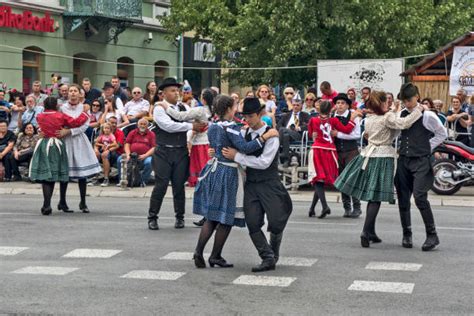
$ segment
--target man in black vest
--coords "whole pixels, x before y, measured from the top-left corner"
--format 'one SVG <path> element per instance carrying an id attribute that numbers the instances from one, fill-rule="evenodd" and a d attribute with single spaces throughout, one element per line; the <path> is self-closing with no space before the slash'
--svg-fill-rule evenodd
<path id="1" fill-rule="evenodd" d="M 424 111 L 422 117 L 409 128 L 401 132 L 399 154 L 395 179 L 395 184 L 397 191 L 400 216 L 403 232 L 402 246 L 406 248 L 413 248 L 410 211 L 410 199 L 413 193 L 416 206 L 420 210 L 425 226 L 427 237 L 422 247 L 422 251 L 428 251 L 434 249 L 439 243 L 439 239 L 437 235 L 433 214 L 428 198 L 428 192 L 431 188 L 433 184 L 434 178 L 431 162 L 431 154 L 434 148 L 438 146 L 447 136 L 446 131 L 435 113 L 431 111 Z M 398 98 L 404 102 L 405 108 L 400 114 L 401 117 L 405 117 L 418 105 L 417 101 L 419 97 L 418 88 L 411 83 L 405 83 L 401 88 Z"/>
<path id="2" fill-rule="evenodd" d="M 242 154 L 231 148 L 225 148 L 222 152 L 225 157 L 247 167 L 246 172 L 246 181 L 244 189 L 244 213 L 250 236 L 262 260 L 261 264 L 253 268 L 251 272 L 260 272 L 274 270 L 279 257 L 279 251 L 284 228 L 292 211 L 292 200 L 280 180 L 278 172 L 278 160 L 279 138 L 271 138 L 265 143 L 263 148 L 249 155 Z M 249 125 L 249 129 L 241 131 L 248 142 L 264 134 L 270 127 L 266 126 L 261 120 L 263 108 L 257 98 L 246 98 L 244 101 L 243 114 Z M 270 244 L 261 228 L 264 224 L 265 213 L 268 220 L 268 230 L 270 234 Z"/>
<path id="3" fill-rule="evenodd" d="M 155 106 L 153 117 L 157 125 L 156 134 L 156 147 L 153 156 L 153 168 L 155 176 L 155 185 L 151 195 L 148 218 L 148 226 L 150 230 L 159 230 L 157 221 L 159 212 L 170 181 L 171 179 L 175 215 L 176 219 L 175 228 L 184 228 L 185 198 L 185 190 L 184 185 L 189 173 L 189 159 L 187 147 L 187 131 L 191 130 L 200 131 L 207 125 L 204 123 L 197 123 L 179 122 L 167 115 L 163 107 L 159 106 Z M 188 109 L 184 105 L 178 102 L 179 98 L 179 88 L 182 86 L 173 78 L 166 78 L 159 87 L 159 90 L 163 91 L 164 101 L 170 106 L 180 111 L 185 111 Z"/>
<path id="4" fill-rule="evenodd" d="M 341 174 L 344 169 L 353 159 L 359 155 L 358 145 L 360 138 L 360 120 L 357 116 L 355 120 L 356 126 L 350 134 L 345 134 L 332 129 L 331 134 L 335 139 L 335 144 L 338 156 L 339 174 Z M 352 102 L 345 93 L 340 93 L 332 100 L 335 103 L 336 109 L 333 116 L 337 117 L 345 126 L 350 121 L 351 115 L 350 107 Z M 343 205 L 345 211 L 343 217 L 349 217 L 356 218 L 361 215 L 361 205 L 360 200 L 352 196 L 352 205 L 351 202 L 351 196 L 341 193 Z"/>

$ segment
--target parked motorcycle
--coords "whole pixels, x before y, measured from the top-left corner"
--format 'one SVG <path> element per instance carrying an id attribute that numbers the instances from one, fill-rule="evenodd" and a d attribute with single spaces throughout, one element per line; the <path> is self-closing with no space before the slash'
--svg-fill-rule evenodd
<path id="1" fill-rule="evenodd" d="M 473 185 L 474 183 L 474 148 L 467 146 L 461 142 L 451 141 L 445 141 L 434 150 L 449 158 L 437 159 L 433 165 L 433 169 L 435 178 L 432 190 L 436 193 L 442 195 L 451 195 L 457 192 L 462 186 Z"/>

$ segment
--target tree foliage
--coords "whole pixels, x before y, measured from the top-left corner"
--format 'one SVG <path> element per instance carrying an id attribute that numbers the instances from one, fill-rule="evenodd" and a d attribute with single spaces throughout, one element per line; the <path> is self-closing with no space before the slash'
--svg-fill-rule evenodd
<path id="1" fill-rule="evenodd" d="M 314 65 L 318 59 L 383 58 L 393 58 L 430 53 L 466 32 L 472 30 L 474 17 L 473 0 L 285 0 L 172 0 L 169 16 L 163 18 L 163 24 L 172 37 L 191 31 L 199 38 L 206 38 L 212 40 L 218 53 L 222 55 L 222 67 L 268 67 Z M 233 70 L 230 75 L 241 84 L 253 85 L 263 82 L 276 83 L 310 84 L 315 80 L 316 68 L 288 70 Z M 234 60 L 229 58 L 228 52 L 240 51 L 240 56 Z"/>

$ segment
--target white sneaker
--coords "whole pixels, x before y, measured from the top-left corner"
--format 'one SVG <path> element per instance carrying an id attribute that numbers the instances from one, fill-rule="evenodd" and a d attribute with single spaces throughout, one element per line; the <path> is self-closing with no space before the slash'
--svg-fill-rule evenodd
<path id="1" fill-rule="evenodd" d="M 109 186 L 109 179 L 107 178 L 105 178 L 102 183 L 101 185 L 102 187 L 106 187 Z"/>

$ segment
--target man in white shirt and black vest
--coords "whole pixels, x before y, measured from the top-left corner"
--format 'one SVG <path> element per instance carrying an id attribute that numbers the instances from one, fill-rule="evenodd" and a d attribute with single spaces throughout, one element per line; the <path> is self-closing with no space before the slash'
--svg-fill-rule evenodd
<path id="1" fill-rule="evenodd" d="M 356 125 L 350 134 L 345 134 L 336 130 L 332 130 L 330 134 L 334 137 L 338 158 L 338 162 L 339 174 L 341 174 L 344 169 L 353 159 L 359 155 L 359 142 L 361 133 L 360 130 L 360 118 L 358 117 L 354 120 Z M 348 124 L 351 118 L 351 112 L 350 107 L 352 102 L 345 93 L 340 93 L 333 99 L 336 109 L 333 116 L 338 118 L 344 125 Z M 356 218 L 361 215 L 361 203 L 357 198 L 349 196 L 341 192 L 341 195 L 343 206 L 345 211 L 343 217 L 349 217 Z"/>
<path id="2" fill-rule="evenodd" d="M 246 182 L 244 188 L 244 207 L 245 219 L 251 239 L 255 246 L 262 261 L 260 265 L 252 268 L 252 272 L 260 272 L 274 270 L 279 257 L 279 251 L 284 229 L 292 211 L 292 201 L 287 191 L 281 183 L 278 172 L 279 138 L 271 138 L 265 143 L 263 148 L 249 155 L 245 155 L 232 148 L 225 148 L 221 151 L 225 157 L 246 167 Z M 249 125 L 248 129 L 242 131 L 243 136 L 249 141 L 261 136 L 270 128 L 261 120 L 263 107 L 257 98 L 245 98 L 242 114 Z M 264 224 L 265 214 L 268 221 L 268 230 L 271 234 L 269 243 L 264 233 L 261 229 Z"/>
<path id="3" fill-rule="evenodd" d="M 441 122 L 435 113 L 431 111 L 424 111 L 422 117 L 417 121 L 408 129 L 402 130 L 400 140 L 399 156 L 397 164 L 397 169 L 395 178 L 401 222 L 403 230 L 402 246 L 406 248 L 413 248 L 412 237 L 410 207 L 410 199 L 413 194 L 415 203 L 422 216 L 425 226 L 427 237 L 422 247 L 422 251 L 428 251 L 434 249 L 439 243 L 439 239 L 437 235 L 433 214 L 428 198 L 428 192 L 431 188 L 433 184 L 434 178 L 431 161 L 431 155 L 434 149 L 447 138 L 447 133 Z M 401 118 L 407 116 L 418 104 L 419 93 L 417 87 L 411 83 L 405 83 L 401 88 L 398 98 L 404 102 L 405 108 L 400 114 Z"/>
<path id="4" fill-rule="evenodd" d="M 189 175 L 189 158 L 187 146 L 187 132 L 190 130 L 200 131 L 208 124 L 204 123 L 193 123 L 177 121 L 167 114 L 163 107 L 155 105 L 153 117 L 157 125 L 156 133 L 156 147 L 153 156 L 153 168 L 155 176 L 155 185 L 151 195 L 148 218 L 148 226 L 150 230 L 159 230 L 157 219 L 170 181 L 172 185 L 174 209 L 176 219 L 175 228 L 184 228 L 185 198 L 185 190 L 184 185 Z M 183 104 L 179 102 L 179 89 L 182 85 L 173 78 L 166 78 L 159 87 L 159 90 L 163 91 L 164 98 L 164 102 L 179 111 L 186 111 L 187 107 Z"/>

